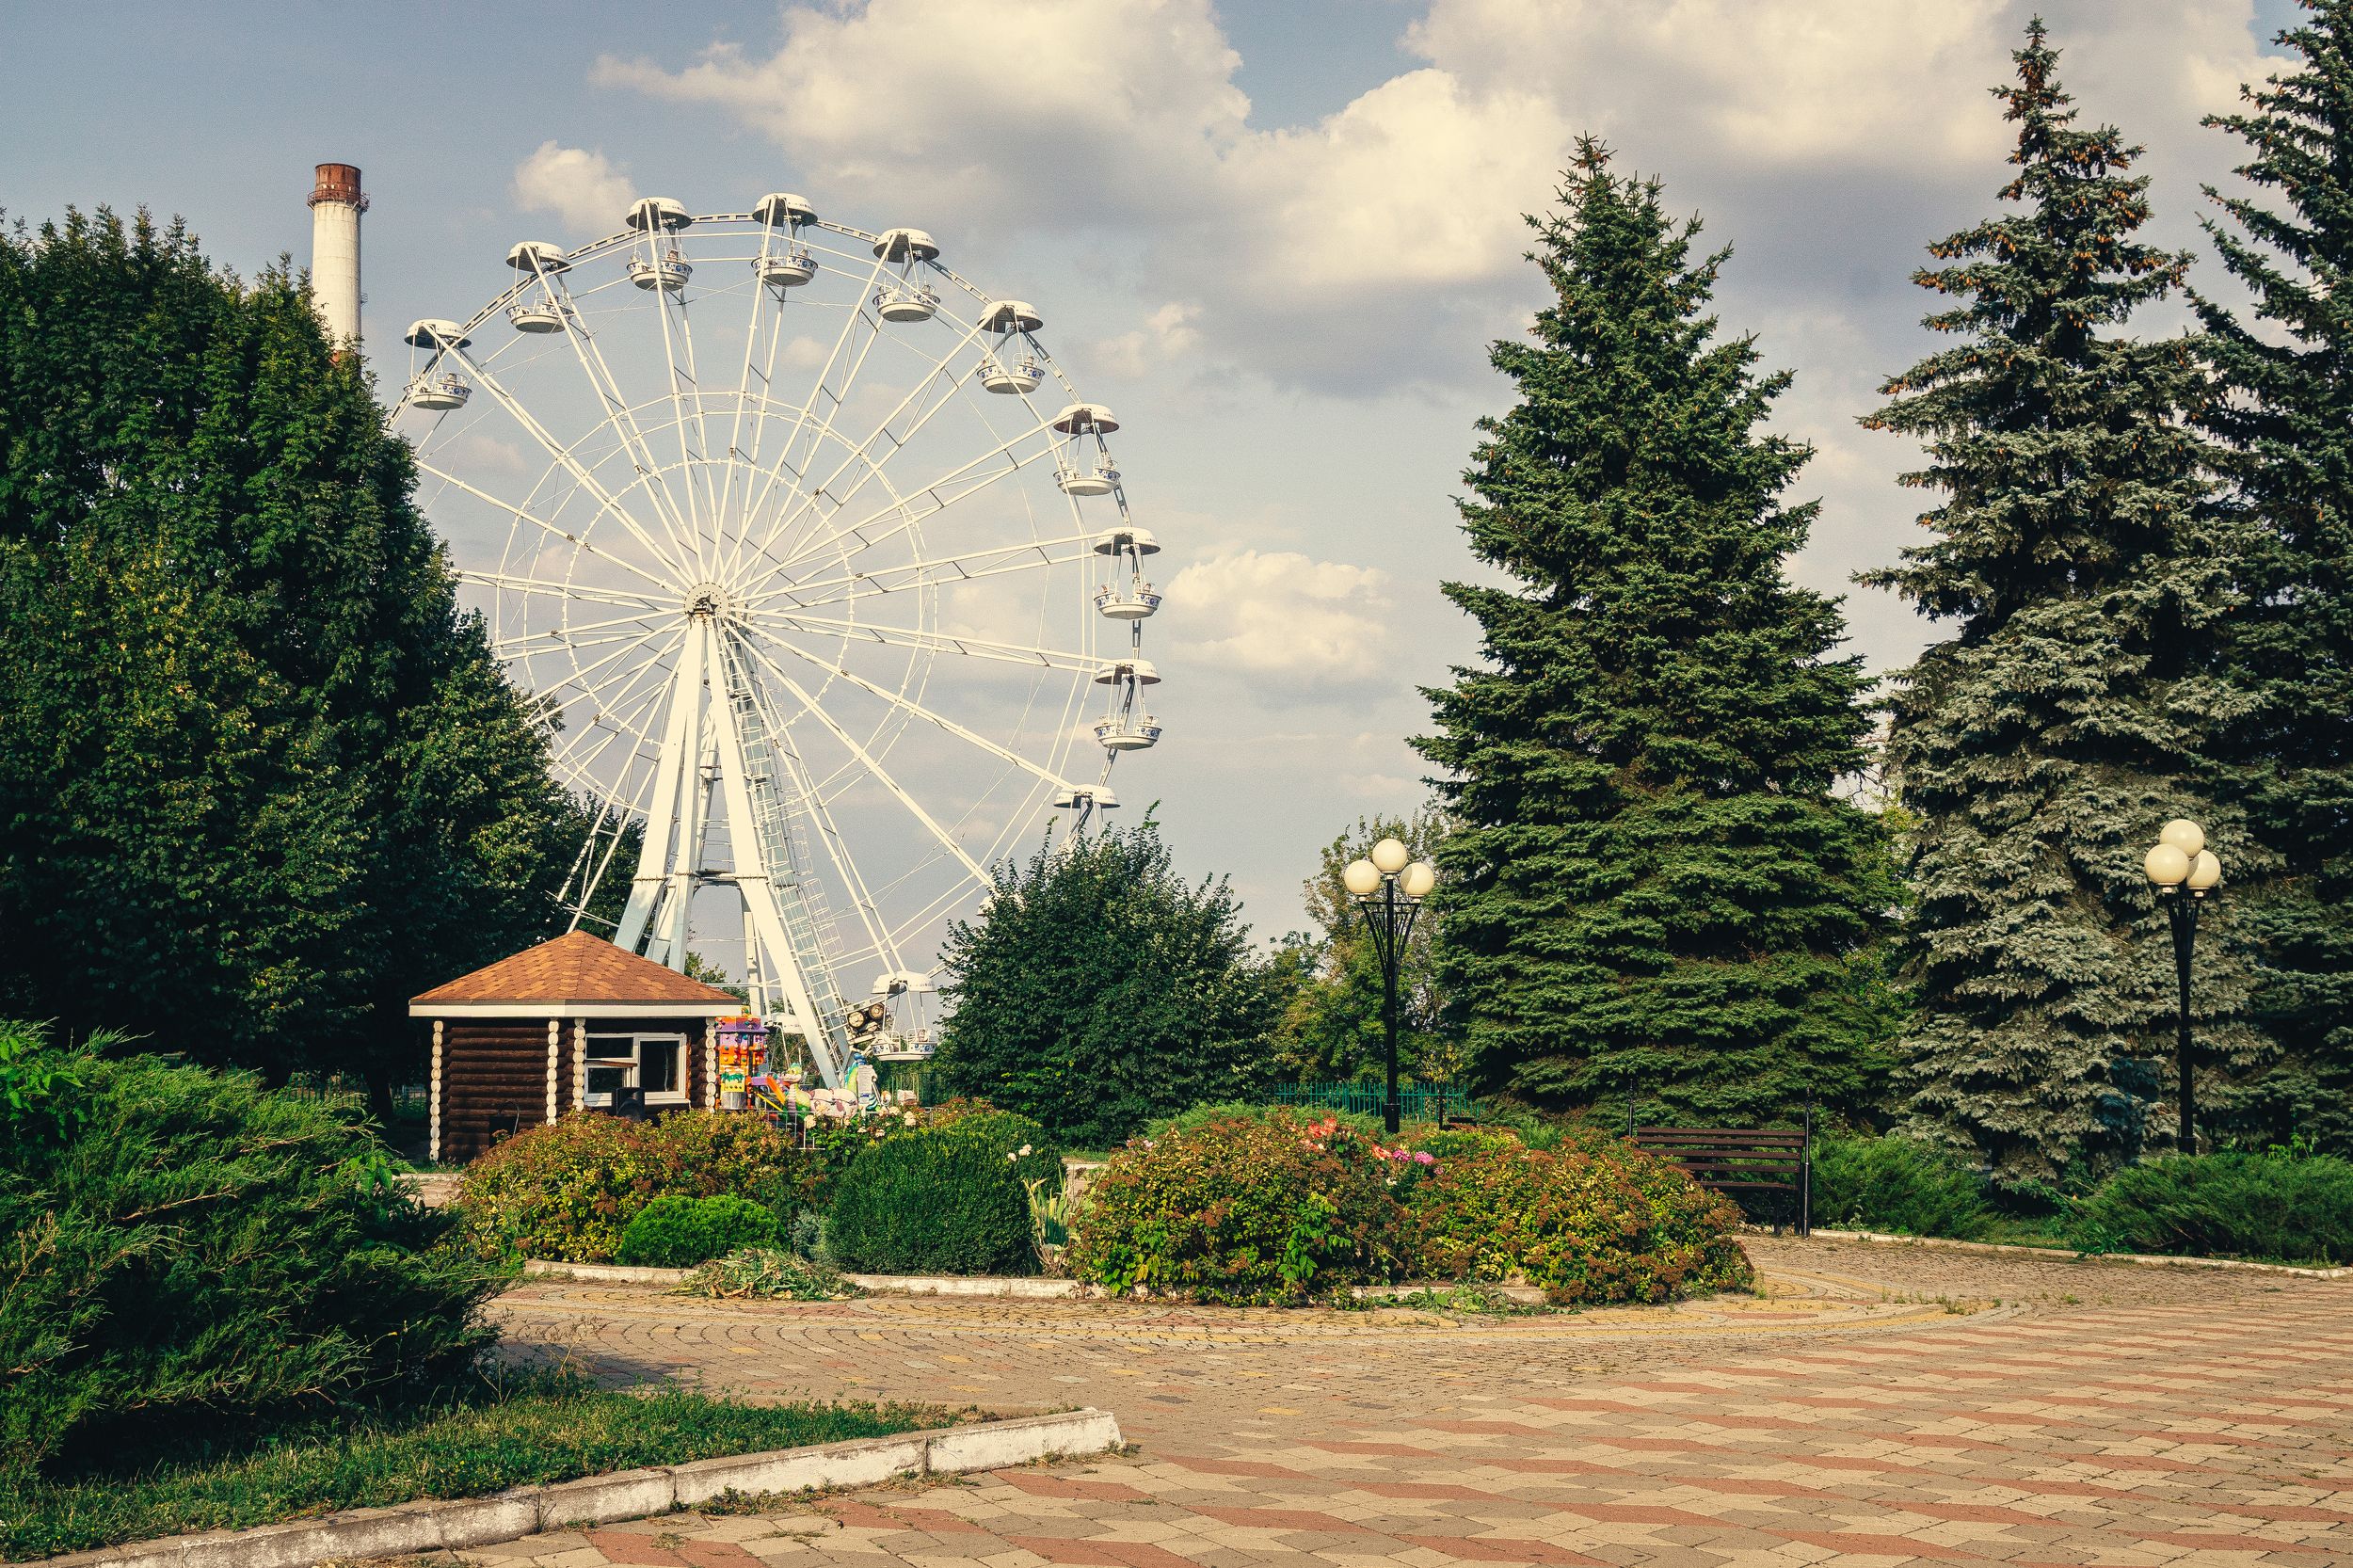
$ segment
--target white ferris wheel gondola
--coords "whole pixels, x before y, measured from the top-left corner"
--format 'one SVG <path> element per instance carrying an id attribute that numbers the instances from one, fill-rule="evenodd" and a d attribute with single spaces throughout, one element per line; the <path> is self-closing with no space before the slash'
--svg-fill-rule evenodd
<path id="1" fill-rule="evenodd" d="M 570 270 L 570 263 L 561 247 L 543 241 L 524 241 L 514 246 L 506 255 L 507 265 L 540 281 L 540 289 L 525 293 L 506 309 L 509 323 L 520 332 L 541 334 L 565 330 L 570 312 L 556 280 Z"/>
<path id="2" fill-rule="evenodd" d="M 806 285 L 814 279 L 818 267 L 815 256 L 801 237 L 803 226 L 817 222 L 816 210 L 802 197 L 790 193 L 770 193 L 754 205 L 753 217 L 772 231 L 784 231 L 780 246 L 764 246 L 751 264 L 760 281 L 780 291 Z"/>
<path id="3" fill-rule="evenodd" d="M 507 536 L 498 566 L 459 574 L 487 602 L 496 646 L 544 716 L 551 760 L 594 818 L 561 895 L 573 919 L 676 968 L 710 947 L 712 910 L 738 939 L 752 1008 L 801 1039 L 824 1080 L 838 1086 L 857 1041 L 904 1036 L 905 1019 L 877 1025 L 851 976 L 882 974 L 892 1008 L 929 990 L 930 943 L 991 888 L 986 867 L 1017 853 L 1040 810 L 1114 810 L 1113 761 L 1160 738 L 1138 695 L 1160 677 L 1140 652 L 1143 623 L 1160 602 L 1141 568 L 1158 541 L 1132 522 L 1102 438 L 1117 422 L 1080 397 L 1040 343 L 1037 309 L 986 295 L 938 264 L 939 246 L 920 229 L 873 233 L 822 220 L 804 198 L 775 192 L 743 211 L 698 216 L 666 197 L 632 202 L 623 232 L 571 250 L 527 240 L 506 253 L 513 283 L 464 322 L 427 318 L 410 328 L 411 378 L 393 416 L 417 448 L 427 504 L 455 539 Z M 696 362 L 715 313 L 733 376 Z M 1016 395 L 1051 381 L 1068 405 L 1052 422 Z M 1085 497 L 1114 494 L 1115 526 L 1085 517 Z M 1065 484 L 1076 451 L 1099 488 Z M 1099 682 L 1110 711 L 1086 712 Z"/>
<path id="4" fill-rule="evenodd" d="M 641 289 L 677 294 L 690 280 L 693 268 L 674 236 L 696 221 L 680 202 L 669 198 L 646 197 L 633 203 L 627 216 L 628 226 L 645 236 L 645 254 L 632 256 L 626 264 L 630 278 Z"/>
<path id="5" fill-rule="evenodd" d="M 896 269 L 888 285 L 875 292 L 874 306 L 884 321 L 895 324 L 908 324 L 931 320 L 939 307 L 940 297 L 918 270 L 923 264 L 936 262 L 941 250 L 931 235 L 920 230 L 904 227 L 888 230 L 873 241 L 872 251 L 877 260 Z"/>
<path id="6" fill-rule="evenodd" d="M 473 388 L 460 375 L 445 366 L 446 357 L 470 347 L 472 340 L 458 323 L 438 318 L 425 318 L 413 322 L 403 339 L 413 349 L 427 355 L 421 369 L 412 353 L 411 375 L 403 399 L 408 406 L 441 413 L 465 408 Z"/>
<path id="7" fill-rule="evenodd" d="M 985 391 L 1001 394 L 1026 395 L 1034 391 L 1043 377 L 1043 367 L 1036 355 L 1024 346 L 1030 335 L 1042 328 L 1043 320 L 1033 307 L 1023 301 L 1004 300 L 994 302 L 980 317 L 979 328 L 997 337 L 997 344 L 984 356 L 977 373 Z"/>
<path id="8" fill-rule="evenodd" d="M 1110 409 L 1100 405 L 1076 402 L 1063 409 L 1050 423 L 1050 428 L 1067 438 L 1057 456 L 1058 486 L 1068 495 L 1092 497 L 1111 494 L 1120 488 L 1121 474 L 1111 456 L 1104 438 L 1121 427 Z"/>

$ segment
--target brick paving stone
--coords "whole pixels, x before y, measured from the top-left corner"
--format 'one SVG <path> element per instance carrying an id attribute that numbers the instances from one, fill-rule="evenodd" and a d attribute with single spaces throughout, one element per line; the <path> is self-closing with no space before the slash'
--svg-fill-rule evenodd
<path id="1" fill-rule="evenodd" d="M 566 1361 L 616 1385 L 679 1380 L 762 1399 L 852 1398 L 971 1403 L 1004 1413 L 1093 1403 L 1115 1411 L 1137 1453 L 823 1498 L 794 1513 L 670 1517 L 540 1536 L 461 1555 L 505 1568 L 792 1568 L 845 1562 L 899 1568 L 1480 1568 L 1496 1563 L 1718 1568 L 1998 1563 L 2013 1568 L 2190 1568 L 2353 1562 L 2353 1282 L 1762 1237 L 1748 1241 L 1769 1287 L 1759 1297 L 1498 1320 L 1400 1309 L 1289 1312 L 1135 1304 L 875 1297 L 834 1304 L 705 1302 L 628 1288 L 536 1281 L 502 1299 L 506 1341 L 516 1356 Z"/>

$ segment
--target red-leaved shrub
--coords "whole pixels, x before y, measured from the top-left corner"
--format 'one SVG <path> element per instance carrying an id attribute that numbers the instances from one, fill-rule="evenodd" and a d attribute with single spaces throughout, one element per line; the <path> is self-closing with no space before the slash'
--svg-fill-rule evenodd
<path id="1" fill-rule="evenodd" d="M 1169 1128 L 1155 1140 L 1135 1139 L 1096 1175 L 1066 1261 L 1072 1275 L 1122 1292 L 1142 1288 L 1233 1304 L 1293 1304 L 1342 1296 L 1352 1285 L 1399 1278 L 1405 1263 L 1406 1215 L 1394 1192 L 1415 1164 L 1390 1159 L 1373 1141 L 1335 1121 L 1279 1111 L 1259 1114 L 1239 1112 Z"/>
<path id="2" fill-rule="evenodd" d="M 1615 1139 L 1595 1135 L 1545 1151 L 1529 1150 L 1507 1133 L 1445 1134 L 1423 1142 L 1439 1160 L 1406 1196 L 1415 1225 L 1420 1272 L 1433 1278 L 1495 1282 L 1520 1281 L 1542 1288 L 1556 1304 L 1666 1301 L 1697 1290 L 1748 1287 L 1753 1275 L 1735 1235 L 1740 1217 L 1735 1205 L 1697 1185 L 1681 1170 Z"/>

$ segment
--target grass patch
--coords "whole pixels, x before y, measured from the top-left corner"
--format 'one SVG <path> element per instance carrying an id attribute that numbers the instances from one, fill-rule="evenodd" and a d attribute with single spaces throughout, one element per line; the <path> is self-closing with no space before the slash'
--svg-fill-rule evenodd
<path id="1" fill-rule="evenodd" d="M 567 1377 L 541 1375 L 503 1385 L 488 1384 L 402 1414 L 344 1414 L 236 1441 L 189 1440 L 181 1449 L 136 1468 L 90 1466 L 70 1476 L 0 1475 L 0 1558 L 15 1561 L 190 1531 L 244 1528 L 357 1508 L 488 1495 L 512 1486 L 563 1481 L 608 1471 L 891 1434 L 954 1423 L 954 1413 L 920 1406 L 856 1404 L 751 1405 L 671 1388 L 641 1395 L 597 1389 Z"/>

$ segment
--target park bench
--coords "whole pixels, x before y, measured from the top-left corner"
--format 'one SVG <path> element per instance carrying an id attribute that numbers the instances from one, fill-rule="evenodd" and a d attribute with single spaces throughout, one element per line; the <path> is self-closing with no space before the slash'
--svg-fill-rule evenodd
<path id="1" fill-rule="evenodd" d="M 1780 1196 L 1781 1202 L 1766 1206 L 1775 1212 L 1771 1223 L 1777 1235 L 1785 1220 L 1799 1236 L 1810 1235 L 1811 1176 L 1811 1108 L 1801 1130 L 1645 1128 L 1631 1128 L 1627 1137 L 1638 1147 L 1679 1165 L 1702 1187 L 1730 1194 L 1757 1193 Z"/>

